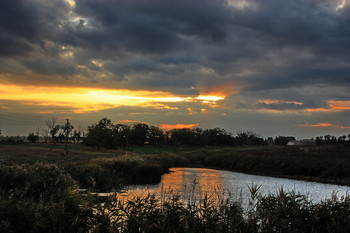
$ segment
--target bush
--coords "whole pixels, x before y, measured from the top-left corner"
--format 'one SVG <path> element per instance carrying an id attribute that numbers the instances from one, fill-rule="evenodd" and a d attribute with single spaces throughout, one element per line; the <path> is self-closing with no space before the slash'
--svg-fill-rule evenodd
<path id="1" fill-rule="evenodd" d="M 76 188 L 74 180 L 62 169 L 55 165 L 38 163 L 33 165 L 23 164 L 25 165 L 0 165 L 0 229 L 4 232 L 87 232 L 90 227 L 90 220 L 92 216 L 92 212 L 91 203 L 85 201 L 83 197 L 75 192 Z"/>
<path id="2" fill-rule="evenodd" d="M 33 165 L 26 164 L 20 165 L 0 165 L 0 191 L 3 197 L 20 198 L 45 201 L 56 201 L 61 199 L 75 188 L 75 181 L 61 168 L 56 165 L 50 164 L 37 163 Z"/>
<path id="3" fill-rule="evenodd" d="M 120 190 L 122 186 L 123 181 L 121 177 L 115 173 L 112 169 L 105 164 L 101 162 L 92 162 L 92 163 L 81 165 L 71 166 L 67 166 L 66 169 L 71 175 L 78 183 L 80 188 L 87 189 L 91 191 L 98 192 L 110 192 L 114 190 Z"/>

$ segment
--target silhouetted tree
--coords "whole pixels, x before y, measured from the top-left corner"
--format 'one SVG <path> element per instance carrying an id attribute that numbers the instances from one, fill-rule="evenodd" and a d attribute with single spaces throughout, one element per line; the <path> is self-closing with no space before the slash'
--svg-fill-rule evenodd
<path id="1" fill-rule="evenodd" d="M 148 141 L 150 145 L 159 145 L 163 144 L 165 139 L 165 135 L 163 131 L 159 128 L 155 126 L 151 126 L 149 127 L 148 136 Z"/>
<path id="2" fill-rule="evenodd" d="M 275 137 L 274 141 L 275 145 L 280 145 L 282 146 L 287 145 L 289 141 L 294 141 L 297 139 L 293 136 L 278 136 L 276 137 Z"/>
<path id="3" fill-rule="evenodd" d="M 79 143 L 82 139 L 82 132 L 79 130 L 74 129 L 72 136 L 72 139 L 73 143 Z"/>
<path id="4" fill-rule="evenodd" d="M 45 132 L 47 132 L 47 134 L 51 136 L 52 142 L 56 142 L 56 135 L 57 137 L 60 129 L 60 127 L 57 122 L 57 119 L 53 118 L 52 118 L 50 119 L 49 119 L 45 121 L 45 124 L 47 128 L 46 130 L 45 128 Z"/>
<path id="5" fill-rule="evenodd" d="M 143 145 L 147 142 L 148 138 L 147 138 L 149 130 L 150 130 L 149 126 L 146 124 L 140 123 L 136 123 L 131 130 L 131 140 L 133 144 L 138 145 Z"/>
<path id="6" fill-rule="evenodd" d="M 323 144 L 323 140 L 321 139 L 324 137 L 320 136 L 322 137 L 316 137 L 316 144 L 319 145 Z"/>
<path id="7" fill-rule="evenodd" d="M 32 143 L 34 143 L 38 142 L 39 138 L 39 136 L 37 134 L 33 133 L 29 133 L 28 137 L 27 135 L 27 140 Z"/>
<path id="8" fill-rule="evenodd" d="M 116 139 L 117 143 L 122 145 L 124 151 L 126 151 L 126 149 L 129 143 L 130 135 L 130 126 L 123 124 L 116 124 L 114 128 L 114 136 Z"/>
<path id="9" fill-rule="evenodd" d="M 89 125 L 87 134 L 84 140 L 84 143 L 89 146 L 97 147 L 98 149 L 103 148 L 116 149 L 117 145 L 117 142 L 115 137 L 114 136 L 114 126 L 111 121 L 110 119 L 104 118 L 103 118 L 96 124 L 90 126 Z"/>
<path id="10" fill-rule="evenodd" d="M 173 129 L 167 132 L 167 142 L 172 145 L 176 146 L 185 145 L 193 145 L 194 138 L 194 134 L 192 130 L 187 128 L 183 128 L 179 129 Z"/>
<path id="11" fill-rule="evenodd" d="M 254 132 L 252 131 L 239 131 L 237 132 L 236 141 L 238 145 L 266 145 L 269 143 L 265 140 L 260 136 Z"/>
<path id="12" fill-rule="evenodd" d="M 231 134 L 226 132 L 226 130 L 219 128 L 215 128 L 211 129 L 207 129 L 203 131 L 203 138 L 205 138 L 207 146 L 208 145 L 234 145 L 234 141 L 235 141 Z"/>

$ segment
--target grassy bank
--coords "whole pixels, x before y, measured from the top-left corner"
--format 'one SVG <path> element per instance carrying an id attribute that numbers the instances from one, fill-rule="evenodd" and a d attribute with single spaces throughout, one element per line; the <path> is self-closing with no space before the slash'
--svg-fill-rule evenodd
<path id="1" fill-rule="evenodd" d="M 54 164 L 66 171 L 77 183 L 81 189 L 88 189 L 97 192 L 108 192 L 122 188 L 126 184 L 137 184 L 156 183 L 160 181 L 162 175 L 167 172 L 169 167 L 180 166 L 186 164 L 187 160 L 173 153 L 163 152 L 160 154 L 146 154 L 138 152 L 129 152 L 106 150 L 96 151 L 88 147 L 77 145 L 70 145 L 68 157 L 65 155 L 64 146 L 59 145 L 49 152 L 50 145 L 46 144 L 25 144 L 21 145 L 0 145 L 0 163 L 7 165 L 24 164 L 34 164 L 38 162 L 49 164 Z M 134 149 L 150 151 L 154 148 L 145 148 L 141 147 Z M 163 151 L 174 150 L 174 148 L 163 148 Z M 191 150 L 194 148 L 187 148 Z"/>
<path id="2" fill-rule="evenodd" d="M 291 147 L 255 147 L 251 148 L 246 148 L 230 149 L 215 151 L 201 151 L 193 152 L 187 156 L 194 158 L 192 160 L 195 165 L 215 168 L 248 173 L 272 176 L 306 180 L 345 185 L 350 185 L 350 147 L 320 147 L 309 150 Z"/>
<path id="3" fill-rule="evenodd" d="M 64 146 L 58 145 L 48 154 L 49 144 L 36 144 L 26 145 L 0 145 L 0 160 L 16 164 L 41 162 L 52 163 L 64 168 L 78 183 L 80 187 L 106 192 L 120 188 L 120 184 L 130 184 L 153 183 L 159 182 L 161 175 L 168 171 L 168 168 L 176 166 L 189 166 L 206 167 L 264 175 L 316 181 L 346 185 L 350 185 L 350 147 L 339 147 L 331 146 L 304 148 L 290 147 L 228 147 L 224 148 L 214 147 L 142 147 L 128 148 L 134 150 L 129 152 L 106 150 L 98 151 L 79 145 L 69 145 L 69 154 L 65 157 Z"/>

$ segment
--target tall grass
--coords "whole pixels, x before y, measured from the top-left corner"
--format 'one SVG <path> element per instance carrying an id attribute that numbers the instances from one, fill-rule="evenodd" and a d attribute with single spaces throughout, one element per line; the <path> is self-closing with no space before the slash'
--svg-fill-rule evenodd
<path id="1" fill-rule="evenodd" d="M 118 156 L 114 158 L 100 158 L 91 160 L 87 163 L 81 164 L 68 164 L 64 165 L 66 170 L 74 179 L 78 181 L 80 187 L 99 192 L 110 192 L 114 190 L 120 190 L 125 184 L 143 184 L 156 183 L 160 182 L 162 175 L 170 170 L 167 170 L 172 166 L 176 166 L 184 163 L 183 158 L 179 158 L 174 155 L 165 156 L 153 155 L 127 154 L 129 155 Z"/>
<path id="2" fill-rule="evenodd" d="M 129 233 L 134 232 L 152 233 L 163 232 L 189 232 L 193 233 L 214 232 L 256 233 L 291 232 L 297 233 L 350 232 L 350 196 L 339 197 L 335 195 L 331 198 L 318 203 L 312 203 L 305 196 L 282 191 L 264 196 L 260 195 L 258 186 L 251 186 L 251 192 L 249 208 L 242 208 L 242 202 L 222 198 L 217 200 L 205 195 L 200 199 L 184 202 L 178 194 L 157 196 L 146 194 L 142 196 L 126 197 L 118 194 L 103 202 L 95 195 L 83 195 L 77 192 L 77 184 L 66 171 L 56 165 L 37 163 L 31 165 L 27 164 L 19 165 L 0 165 L 0 232 L 115 232 Z M 110 166 L 115 167 L 113 160 Z"/>
<path id="3" fill-rule="evenodd" d="M 306 197 L 292 193 L 287 193 L 280 189 L 279 193 L 262 196 L 256 193 L 252 197 L 252 206 L 245 213 L 240 202 L 233 202 L 227 199 L 216 201 L 208 197 L 201 199 L 196 202 L 184 204 L 179 196 L 175 195 L 165 199 L 156 197 L 150 194 L 129 199 L 124 199 L 120 197 L 113 199 L 105 205 L 99 207 L 96 211 L 96 215 L 99 219 L 103 219 L 103 225 L 101 222 L 94 227 L 93 232 L 194 232 L 192 233 L 213 232 L 268 233 L 278 232 L 307 233 L 340 232 L 350 232 L 349 218 L 350 210 L 350 197 L 344 197 L 341 199 L 331 199 L 315 204 L 308 201 Z"/>
<path id="4" fill-rule="evenodd" d="M 85 200 L 83 196 L 79 195 L 76 191 L 76 182 L 62 169 L 55 165 L 38 163 L 33 165 L 23 164 L 25 165 L 0 165 L 0 232 L 87 232 L 90 227 L 89 223 L 92 212 L 90 207 L 91 203 Z"/>

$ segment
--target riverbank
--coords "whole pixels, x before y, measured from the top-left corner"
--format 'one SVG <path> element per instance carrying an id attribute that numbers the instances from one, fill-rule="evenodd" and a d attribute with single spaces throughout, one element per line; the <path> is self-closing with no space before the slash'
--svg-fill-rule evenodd
<path id="1" fill-rule="evenodd" d="M 275 194 L 260 195 L 256 186 L 250 186 L 249 205 L 246 209 L 242 207 L 242 203 L 228 200 L 223 198 L 215 202 L 209 196 L 202 199 L 192 199 L 192 203 L 184 204 L 176 194 L 165 198 L 158 198 L 149 194 L 129 198 L 121 195 L 114 196 L 101 203 L 97 197 L 89 193 L 83 194 L 78 192 L 74 181 L 66 172 L 56 165 L 38 163 L 34 164 L 12 165 L 0 165 L 0 232 L 9 232 L 18 233 L 57 232 L 126 233 L 130 232 L 161 233 L 165 232 L 182 233 L 188 232 L 195 233 L 209 232 L 226 233 L 239 233 L 303 232 L 318 233 L 339 232 L 350 232 L 350 197 L 346 196 L 339 199 L 335 197 L 319 203 L 312 203 L 304 196 L 289 192 L 280 191 Z"/>
<path id="2" fill-rule="evenodd" d="M 49 144 L 32 145 L 0 145 L 0 160 L 19 164 L 40 162 L 57 164 L 65 169 L 79 184 L 83 188 L 93 188 L 97 191 L 106 192 L 120 188 L 120 184 L 131 184 L 154 183 L 159 182 L 161 175 L 167 172 L 170 167 L 179 167 L 184 166 L 212 168 L 261 175 L 312 181 L 350 186 L 350 147 L 340 146 L 328 146 L 303 148 L 297 147 L 279 147 L 275 146 L 269 147 L 228 147 L 224 148 L 214 147 L 184 147 L 180 148 L 168 147 L 159 148 L 151 147 L 140 147 L 128 152 L 107 150 L 98 151 L 79 145 L 70 145 L 69 155 L 65 156 L 63 147 L 58 146 L 48 154 Z"/>
<path id="3" fill-rule="evenodd" d="M 301 175 L 315 178 L 344 180 L 349 178 L 349 158 L 348 148 L 322 148 L 315 152 L 295 151 L 295 148 L 267 147 L 199 148 L 176 149 L 176 153 L 165 148 L 160 149 L 146 148 L 153 153 L 113 151 L 96 151 L 77 145 L 71 146 L 67 157 L 63 148 L 58 147 L 48 153 L 48 145 L 0 145 L 0 229 L 4 232 L 133 232 L 137 231 L 148 232 L 203 232 L 207 230 L 213 232 L 349 232 L 350 198 L 345 196 L 341 199 L 334 198 L 317 204 L 310 203 L 305 197 L 291 193 L 282 192 L 261 197 L 252 186 L 251 198 L 251 208 L 244 212 L 241 203 L 222 199 L 217 206 L 210 199 L 198 200 L 192 205 L 184 205 L 176 195 L 166 200 L 157 198 L 151 195 L 118 201 L 112 200 L 103 204 L 91 193 L 97 191 L 107 192 L 121 189 L 124 184 L 139 183 L 156 183 L 170 167 L 200 166 L 254 173 L 260 172 L 266 175 L 297 177 Z M 87 194 L 77 193 L 78 187 L 87 189 Z"/>
<path id="4" fill-rule="evenodd" d="M 203 150 L 181 155 L 190 158 L 191 166 L 210 168 L 232 171 L 241 172 L 250 174 L 276 177 L 327 183 L 350 186 L 350 148 L 341 146 L 337 147 L 327 146 L 322 147 L 317 147 L 307 150 L 302 148 L 290 147 L 255 147 L 227 149 L 208 151 Z"/>

